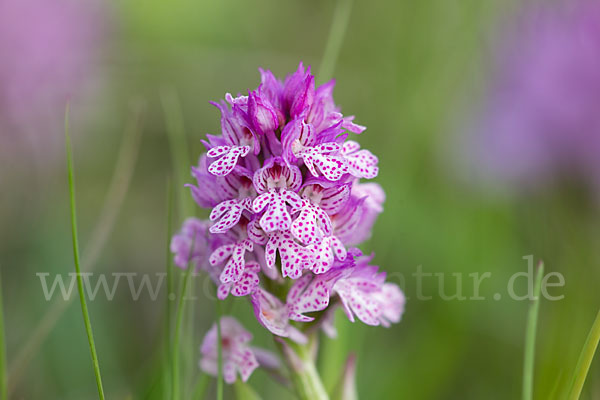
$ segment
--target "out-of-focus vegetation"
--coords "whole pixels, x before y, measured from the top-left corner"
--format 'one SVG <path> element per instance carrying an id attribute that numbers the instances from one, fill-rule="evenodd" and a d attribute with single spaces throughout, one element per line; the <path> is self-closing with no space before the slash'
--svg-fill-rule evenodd
<path id="1" fill-rule="evenodd" d="M 335 70 L 337 103 L 369 131 L 357 140 L 380 158 L 379 182 L 387 192 L 385 210 L 364 250 L 376 252 L 375 263 L 388 271 L 390 278 L 401 283 L 409 299 L 402 322 L 388 329 L 352 324 L 338 314 L 339 339 L 321 341 L 322 371 L 326 384 L 333 387 L 349 348 L 358 354 L 358 389 L 365 399 L 515 399 L 520 395 L 527 302 L 508 298 L 506 287 L 511 275 L 528 269 L 524 255 L 544 260 L 546 272 L 561 272 L 567 285 L 550 289 L 552 295 L 565 295 L 561 301 L 540 301 L 534 397 L 543 400 L 569 379 L 600 303 L 599 202 L 574 184 L 522 193 L 509 193 L 475 184 L 455 159 L 463 123 L 484 95 L 496 38 L 524 5 L 511 1 L 472 0 L 354 1 L 349 25 Z M 161 273 L 165 270 L 166 182 L 173 171 L 161 94 L 173 90 L 179 98 L 190 159 L 195 161 L 203 149 L 199 139 L 220 129 L 220 113 L 207 102 L 224 98 L 224 94 L 258 86 L 258 67 L 271 69 L 278 77 L 294 71 L 299 61 L 319 68 L 335 6 L 335 1 L 188 1 L 126 0 L 102 4 L 102 39 L 93 50 L 84 94 L 75 91 L 71 100 L 81 248 L 86 248 L 101 214 L 126 127 L 142 98 L 142 135 L 135 172 L 115 224 L 94 267 L 97 272 Z M 34 127 L 25 144 L 13 147 L 0 143 L 2 159 L 1 237 L 0 246 L 10 391 L 16 399 L 93 399 L 97 394 L 80 310 L 74 301 L 30 356 L 21 352 L 53 305 L 45 300 L 37 273 L 68 273 L 73 271 L 67 186 L 62 139 L 63 102 L 50 106 L 57 114 Z M 126 284 L 121 284 L 112 302 L 100 296 L 89 304 L 107 399 L 161 398 L 160 362 L 163 352 L 165 290 L 155 302 L 146 294 L 133 302 Z M 190 392 L 198 377 L 198 345 L 214 320 L 214 302 L 203 294 L 203 281 L 195 280 L 191 289 L 200 297 L 188 311 L 183 357 L 184 389 Z M 415 273 L 420 265 L 425 273 L 445 273 L 446 295 L 456 294 L 455 273 L 461 274 L 464 296 L 474 297 L 472 273 L 492 273 L 481 285 L 482 300 L 445 300 L 438 294 L 442 283 L 437 276 L 423 278 L 422 293 L 432 298 L 419 301 Z M 259 328 L 245 300 L 236 300 L 231 310 L 255 336 L 256 344 L 274 346 L 267 332 Z M 249 382 L 265 399 L 293 397 L 259 370 Z M 596 361 L 584 389 L 583 398 L 600 398 L 600 378 Z M 2 141 L 20 142 L 13 136 L 23 126 L 0 124 Z M 48 140 L 59 143 L 33 152 L 27 143 Z M 516 286 L 517 293 L 527 292 L 524 278 Z M 178 225 L 184 216 L 180 208 L 174 217 Z M 14 370 L 16 359 L 22 360 L 22 370 Z M 11 377 L 19 381 L 11 388 Z"/>

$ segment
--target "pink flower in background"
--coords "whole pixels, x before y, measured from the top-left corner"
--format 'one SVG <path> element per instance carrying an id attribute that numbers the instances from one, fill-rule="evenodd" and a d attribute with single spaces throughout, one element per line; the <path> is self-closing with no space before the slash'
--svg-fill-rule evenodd
<path id="1" fill-rule="evenodd" d="M 347 136 L 362 133 L 366 128 L 353 123 L 353 117 L 344 117 L 333 101 L 333 81 L 316 88 L 314 76 L 301 63 L 298 70 L 283 81 L 277 80 L 270 71 L 261 71 L 262 83 L 257 89 L 236 97 L 227 94 L 223 103 L 212 103 L 221 111 L 221 135 L 209 135 L 204 143 L 208 151 L 191 171 L 197 185 L 189 185 L 192 196 L 199 206 L 211 209 L 209 221 L 187 220 L 182 229 L 171 241 L 176 264 L 182 267 L 191 255 L 194 264 L 208 270 L 218 286 L 217 297 L 222 301 L 230 296 L 249 297 L 257 321 L 272 334 L 302 344 L 309 343 L 305 328 L 296 323 L 314 321 L 331 334 L 336 330 L 331 325 L 331 310 L 343 306 L 349 319 L 354 321 L 354 315 L 366 324 L 387 326 L 400 320 L 404 305 L 404 297 L 397 285 L 385 282 L 385 274 L 366 264 L 371 259 L 352 247 L 369 238 L 376 217 L 382 212 L 385 193 L 376 183 L 361 183 L 361 179 L 374 179 L 379 172 L 377 157 Z M 256 364 L 248 353 L 242 378 L 247 377 Z M 195 236 L 196 243 L 191 251 L 191 242 Z"/>
<path id="2" fill-rule="evenodd" d="M 32 155 L 46 157 L 56 148 L 53 144 L 61 139 L 61 132 L 53 129 L 55 120 L 60 122 L 67 99 L 79 96 L 85 86 L 89 86 L 94 74 L 94 60 L 102 34 L 102 13 L 98 3 L 91 1 L 61 0 L 2 0 L 0 4 L 0 145 L 8 154 L 16 148 L 21 152 L 33 152 Z"/>
<path id="3" fill-rule="evenodd" d="M 261 349 L 255 349 L 249 346 L 252 336 L 234 317 L 224 316 L 220 319 L 221 333 L 221 344 L 223 364 L 223 375 L 225 382 L 231 384 L 235 382 L 238 374 L 244 382 L 248 380 L 253 371 L 259 366 L 259 362 L 267 367 L 273 367 L 277 365 L 277 358 L 269 352 Z M 215 323 L 209 331 L 208 331 L 203 340 L 200 350 L 202 356 L 200 362 L 200 366 L 203 371 L 214 376 L 218 374 L 218 348 L 217 344 L 218 338 L 217 327 Z"/>
<path id="4" fill-rule="evenodd" d="M 481 117 L 474 125 L 472 141 L 466 148 L 466 158 L 476 160 L 476 167 L 482 175 L 525 184 L 538 183 L 556 176 L 576 176 L 591 183 L 600 189 L 600 112 L 600 2 L 580 0 L 533 10 L 526 14 L 510 39 L 505 39 L 505 48 L 499 54 L 500 61 Z"/>

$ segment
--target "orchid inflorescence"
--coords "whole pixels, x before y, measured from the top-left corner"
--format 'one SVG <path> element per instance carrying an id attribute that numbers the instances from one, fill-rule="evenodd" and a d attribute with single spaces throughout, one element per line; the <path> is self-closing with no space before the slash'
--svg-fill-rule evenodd
<path id="1" fill-rule="evenodd" d="M 298 70 L 281 82 L 270 71 L 261 70 L 261 86 L 245 95 L 226 95 L 224 102 L 213 103 L 221 112 L 221 136 L 208 135 L 204 144 L 207 149 L 191 172 L 198 184 L 189 186 L 194 200 L 201 207 L 211 209 L 209 220 L 187 219 L 172 240 L 171 247 L 177 267 L 205 270 L 216 283 L 218 299 L 248 296 L 258 321 L 273 334 L 300 343 L 307 343 L 306 328 L 321 327 L 329 336 L 335 336 L 332 316 L 337 307 L 341 307 L 352 322 L 357 318 L 366 324 L 387 326 L 400 320 L 404 305 L 404 296 L 397 285 L 385 282 L 386 274 L 370 264 L 373 257 L 354 247 L 369 237 L 375 220 L 381 211 L 385 195 L 380 186 L 374 183 L 361 183 L 360 179 L 372 179 L 378 175 L 378 158 L 348 136 L 362 133 L 366 127 L 355 124 L 352 117 L 344 117 L 334 103 L 332 95 L 334 80 L 315 88 L 315 77 L 300 63 Z M 244 382 L 259 364 L 255 350 L 248 346 L 251 336 L 233 317 L 222 317 L 221 321 L 224 377 L 227 383 L 234 383 L 238 371 Z M 201 368 L 209 373 L 216 374 L 216 331 L 214 325 L 203 342 Z"/>

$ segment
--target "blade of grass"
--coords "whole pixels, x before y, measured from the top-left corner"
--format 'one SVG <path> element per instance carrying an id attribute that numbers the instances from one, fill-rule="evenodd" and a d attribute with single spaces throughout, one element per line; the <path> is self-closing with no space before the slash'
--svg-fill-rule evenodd
<path id="1" fill-rule="evenodd" d="M 559 397 L 559 390 L 563 376 L 563 370 L 561 369 L 556 379 L 555 380 L 551 390 L 548 396 L 548 400 L 554 400 L 558 398 L 562 398 L 564 397 Z"/>
<path id="2" fill-rule="evenodd" d="M 353 0 L 338 0 L 336 6 L 327 42 L 319 69 L 317 75 L 319 82 L 325 82 L 331 79 L 334 71 L 335 67 L 342 45 L 350 18 Z"/>
<path id="3" fill-rule="evenodd" d="M 77 228 L 76 211 L 73 165 L 73 161 L 71 143 L 69 133 L 69 105 L 67 104 L 65 112 L 65 136 L 67 159 L 68 178 L 71 220 L 72 238 L 75 269 L 77 274 L 77 284 L 81 306 L 87 336 L 99 395 L 100 400 L 104 400 L 104 393 L 97 353 L 94 341 L 91 323 L 85 297 L 85 293 L 81 273 L 78 238 Z"/>
<path id="4" fill-rule="evenodd" d="M 541 286 L 544 270 L 544 265 L 542 261 L 538 266 L 534 288 L 534 298 L 529 307 L 525 337 L 525 344 L 523 372 L 522 400 L 531 400 L 533 396 L 533 387 L 535 352 L 536 335 L 539 310 L 539 301 Z"/>
<path id="5" fill-rule="evenodd" d="M 192 252 L 195 245 L 195 237 L 190 248 L 190 253 L 188 257 L 189 262 L 186 270 L 184 274 L 183 281 L 179 295 L 175 324 L 175 330 L 173 338 L 172 363 L 171 369 L 172 377 L 171 388 L 172 400 L 179 400 L 180 396 L 179 352 L 179 347 L 182 323 L 184 313 L 185 299 L 190 278 L 193 273 Z"/>
<path id="6" fill-rule="evenodd" d="M 5 335 L 4 326 L 3 303 L 3 295 L 2 286 L 1 271 L 0 273 L 0 400 L 8 400 L 7 390 L 6 369 L 6 352 Z"/>
<path id="7" fill-rule="evenodd" d="M 182 190 L 186 182 L 190 176 L 189 172 L 191 164 L 185 132 L 184 123 L 181 107 L 178 96 L 173 88 L 167 87 L 161 89 L 160 97 L 165 117 L 166 128 L 173 167 L 176 177 L 175 181 L 177 189 L 179 204 L 179 212 L 186 217 L 193 215 L 194 209 L 191 196 L 184 194 Z"/>
<path id="8" fill-rule="evenodd" d="M 163 375 L 164 385 L 164 398 L 168 398 L 166 394 L 170 392 L 169 383 L 170 385 L 171 371 L 170 372 L 172 356 L 171 350 L 172 334 L 171 330 L 172 308 L 172 302 L 174 294 L 173 289 L 172 264 L 172 258 L 170 250 L 170 243 L 172 235 L 172 222 L 173 192 L 171 188 L 171 180 L 167 178 L 166 191 L 166 250 L 166 260 L 165 265 L 167 277 L 167 292 L 165 310 L 165 355 Z"/>
<path id="9" fill-rule="evenodd" d="M 195 215 L 195 210 L 191 195 L 184 189 L 184 184 L 190 180 L 190 167 L 191 165 L 184 123 L 182 108 L 176 90 L 171 87 L 162 87 L 160 94 L 162 106 L 165 117 L 166 129 L 169 145 L 172 169 L 175 175 L 176 192 L 178 197 L 178 214 L 180 220 Z M 195 327 L 193 315 L 195 315 L 195 304 L 193 303 L 187 307 L 188 317 L 184 320 L 187 322 L 184 330 L 185 334 L 181 340 L 185 341 L 187 346 L 193 346 L 195 335 L 194 331 Z M 195 360 L 190 353 L 185 353 L 183 362 L 186 368 L 183 374 L 184 378 L 184 383 L 192 382 L 192 372 L 197 370 L 194 368 Z"/>
<path id="10" fill-rule="evenodd" d="M 599 311 L 581 352 L 571 383 L 570 393 L 568 399 L 571 400 L 578 400 L 580 396 L 587 376 L 596 350 L 600 341 L 600 311 Z"/>
<path id="11" fill-rule="evenodd" d="M 141 123 L 141 117 L 144 106 L 143 101 L 136 101 L 134 105 L 133 114 L 126 128 L 115 167 L 103 207 L 90 239 L 84 250 L 83 267 L 84 271 L 91 271 L 96 265 L 97 258 L 104 247 L 114 227 L 117 217 L 128 191 L 138 157 L 139 146 L 142 134 Z M 15 357 L 10 367 L 8 379 L 9 383 L 8 394 L 12 393 L 23 376 L 28 365 L 69 305 L 74 301 L 75 297 L 70 297 L 65 302 L 62 298 L 56 300 L 46 313 Z"/>
<path id="12" fill-rule="evenodd" d="M 222 351 L 221 326 L 220 324 L 221 316 L 221 308 L 220 301 L 216 298 L 216 314 L 217 334 L 217 338 L 218 362 L 217 369 L 218 367 L 217 386 L 217 400 L 223 400 L 223 379 L 222 364 L 223 366 Z"/>

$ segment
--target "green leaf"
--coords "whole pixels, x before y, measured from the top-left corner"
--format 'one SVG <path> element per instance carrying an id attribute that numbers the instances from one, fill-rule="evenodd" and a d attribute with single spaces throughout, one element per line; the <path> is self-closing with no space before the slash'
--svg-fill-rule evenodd
<path id="1" fill-rule="evenodd" d="M 600 341 L 600 310 L 589 333 L 579 358 L 572 380 L 570 392 L 569 396 L 569 400 L 578 400 L 580 396 L 588 373 L 596 350 Z"/>

